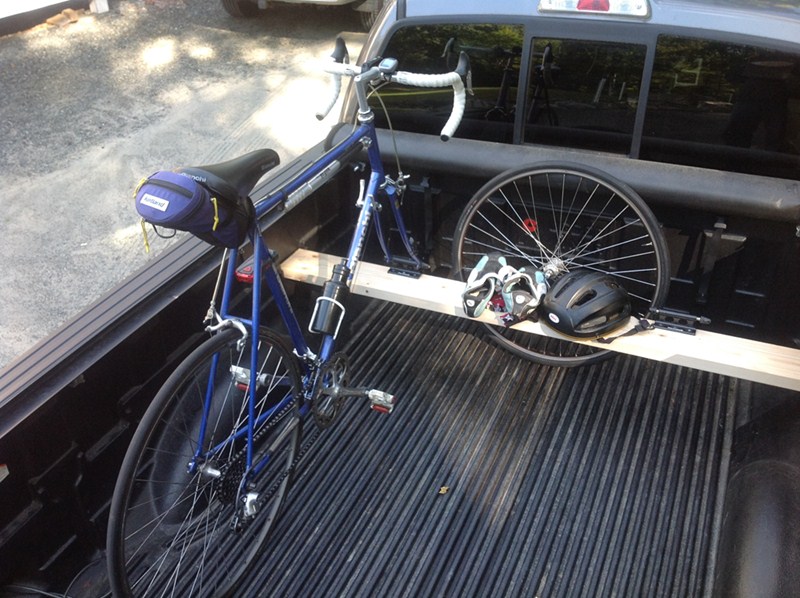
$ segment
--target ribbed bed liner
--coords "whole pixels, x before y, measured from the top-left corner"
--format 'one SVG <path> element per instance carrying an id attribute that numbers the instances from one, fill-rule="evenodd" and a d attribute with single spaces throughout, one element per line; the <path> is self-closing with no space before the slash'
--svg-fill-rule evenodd
<path id="1" fill-rule="evenodd" d="M 624 356 L 593 366 L 568 370 L 525 363 L 480 338 L 472 322 L 375 301 L 358 319 L 348 347 L 353 383 L 371 385 L 398 394 L 398 406 L 390 417 L 369 411 L 364 403 L 353 403 L 333 427 L 323 432 L 302 460 L 282 516 L 261 563 L 248 578 L 244 596 L 659 596 L 697 596 L 707 593 L 712 571 L 738 386 L 733 379 Z"/>

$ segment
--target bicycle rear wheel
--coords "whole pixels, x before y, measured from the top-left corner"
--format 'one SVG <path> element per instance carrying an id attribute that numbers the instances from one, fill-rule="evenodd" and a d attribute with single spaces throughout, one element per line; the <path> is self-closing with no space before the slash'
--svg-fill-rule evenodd
<path id="1" fill-rule="evenodd" d="M 264 546 L 286 492 L 301 433 L 297 410 L 300 393 L 300 373 L 295 357 L 273 333 L 263 329 L 259 335 L 259 381 L 256 393 L 253 462 L 263 467 L 242 492 L 240 484 L 246 468 L 246 436 L 241 435 L 248 422 L 248 394 L 250 363 L 250 338 L 240 343 L 241 333 L 229 328 L 206 341 L 175 370 L 156 396 L 134 434 L 120 470 L 110 508 L 107 544 L 110 583 L 115 596 L 223 596 L 231 594 Z M 205 433 L 198 451 L 198 443 L 210 374 L 215 376 Z M 249 493 L 249 503 L 256 506 L 254 515 L 243 515 L 243 506 Z M 201 455 L 195 468 L 189 468 L 197 454 Z M 273 409 L 271 417 L 259 417 Z"/>
<path id="2" fill-rule="evenodd" d="M 650 307 L 660 307 L 666 298 L 670 273 L 668 249 L 657 220 L 645 203 L 629 186 L 596 169 L 570 164 L 541 164 L 508 171 L 497 176 L 479 190 L 466 207 L 455 229 L 452 258 L 455 275 L 465 281 L 480 257 L 495 251 L 501 253 L 512 267 L 543 270 L 551 282 L 566 272 L 587 269 L 608 273 L 618 279 L 631 296 L 634 313 L 646 314 Z M 591 363 L 612 355 L 609 351 L 578 344 L 570 341 L 521 332 L 500 326 L 486 325 L 493 338 L 503 347 L 524 358 L 549 365 L 573 366 Z"/>

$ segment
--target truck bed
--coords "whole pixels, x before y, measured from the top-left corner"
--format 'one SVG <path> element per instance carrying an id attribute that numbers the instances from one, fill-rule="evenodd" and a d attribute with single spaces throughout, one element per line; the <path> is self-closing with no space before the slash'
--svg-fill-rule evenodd
<path id="1" fill-rule="evenodd" d="M 520 361 L 483 339 L 473 322 L 397 305 L 371 300 L 356 320 L 348 346 L 354 383 L 371 384 L 397 394 L 399 404 L 391 416 L 376 415 L 361 404 L 351 404 L 334 427 L 322 433 L 304 454 L 281 518 L 263 558 L 247 580 L 243 595 L 525 595 L 529 596 L 626 595 L 707 595 L 711 587 L 736 406 L 750 386 L 731 378 L 626 356 L 578 369 L 551 368 Z"/>
<path id="2" fill-rule="evenodd" d="M 356 402 L 305 451 L 282 515 L 262 559 L 246 580 L 241 596 L 379 595 L 668 596 L 754 595 L 794 595 L 800 584 L 800 535 L 800 404 L 797 392 L 630 355 L 620 355 L 593 366 L 571 369 L 545 367 L 519 360 L 483 338 L 481 326 L 469 320 L 353 294 L 342 346 L 351 357 L 352 382 L 396 393 L 399 403 L 392 416 L 379 415 Z M 6 508 L 0 523 L 0 592 L 24 586 L 89 598 L 107 593 L 103 552 L 108 505 L 119 464 L 140 416 L 167 375 L 204 336 L 199 325 L 214 284 L 219 252 L 188 238 L 0 374 L 0 451 L 6 460 L 0 500 Z M 352 181 L 343 180 L 323 188 L 319 201 L 307 201 L 289 214 L 276 214 L 271 247 L 285 258 L 301 247 L 339 255 L 351 219 L 339 198 L 352 198 Z M 287 287 L 305 323 L 319 287 L 290 280 Z M 460 205 L 459 196 L 441 193 L 441 208 Z"/>

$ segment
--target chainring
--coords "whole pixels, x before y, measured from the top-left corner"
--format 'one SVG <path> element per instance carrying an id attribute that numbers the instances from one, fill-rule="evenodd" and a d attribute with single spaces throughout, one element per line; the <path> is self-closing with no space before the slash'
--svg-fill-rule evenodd
<path id="1" fill-rule="evenodd" d="M 345 397 L 341 393 L 341 389 L 348 387 L 349 382 L 348 367 L 348 359 L 346 355 L 340 352 L 333 355 L 331 359 L 321 365 L 317 372 L 317 379 L 312 399 L 312 405 L 311 409 L 314 420 L 317 426 L 324 429 L 330 426 L 341 412 Z"/>

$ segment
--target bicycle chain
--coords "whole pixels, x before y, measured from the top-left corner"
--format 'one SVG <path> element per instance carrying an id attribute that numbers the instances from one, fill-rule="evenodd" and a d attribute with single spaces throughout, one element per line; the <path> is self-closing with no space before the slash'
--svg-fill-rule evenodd
<path id="1" fill-rule="evenodd" d="M 221 474 L 218 483 L 218 487 L 219 497 L 222 503 L 227 505 L 233 503 L 238 495 L 239 483 L 246 470 L 245 461 L 240 454 L 236 456 L 234 460 L 226 463 L 224 467 L 220 468 Z"/>
<path id="2" fill-rule="evenodd" d="M 220 469 L 220 494 L 223 501 L 233 502 L 238 494 L 240 481 L 246 470 L 245 466 L 247 451 L 247 445 L 245 444 L 234 458 L 226 462 Z M 254 445 L 278 423 L 293 407 L 293 400 L 269 420 L 270 421 L 257 432 L 253 439 Z"/>
<path id="3" fill-rule="evenodd" d="M 301 447 L 297 455 L 288 468 L 284 470 L 276 481 L 265 494 L 264 496 L 257 501 L 257 506 L 259 511 L 270 501 L 278 490 L 285 479 L 293 472 L 300 461 L 311 448 L 327 425 L 320 425 L 312 406 L 312 412 L 313 418 L 317 424 L 310 438 Z M 334 356 L 330 363 L 344 363 L 344 372 L 341 377 L 346 378 L 346 373 L 348 365 L 345 354 L 341 353 Z M 316 396 L 311 401 L 316 401 L 322 393 L 323 388 L 318 388 L 315 392 Z M 321 367 L 317 375 L 321 375 L 325 372 Z"/>
<path id="4" fill-rule="evenodd" d="M 280 476 L 263 496 L 257 502 L 257 511 L 260 512 L 263 507 L 272 499 L 286 478 L 294 471 L 301 460 L 308 452 L 319 437 L 322 431 L 320 427 L 315 426 L 314 431 L 308 440 L 303 444 L 290 465 L 282 472 Z M 287 415 L 290 410 L 294 408 L 294 404 L 290 403 L 279 412 L 258 432 L 254 438 L 254 443 L 259 440 L 280 422 Z M 220 468 L 221 474 L 221 478 L 224 480 L 232 468 L 237 465 L 246 454 L 246 446 L 241 449 L 239 454 L 234 460 L 227 462 L 224 466 Z M 238 482 L 241 476 L 230 478 L 237 480 L 236 490 L 238 493 Z M 241 524 L 240 516 L 237 512 L 235 518 Z M 241 531 L 242 527 L 236 527 Z"/>
<path id="5" fill-rule="evenodd" d="M 257 502 L 257 512 L 261 511 L 277 492 L 284 480 L 293 472 L 300 461 L 310 449 L 318 438 L 322 430 L 316 427 L 310 438 L 302 445 L 298 453 L 288 468 L 283 471 L 278 479 L 263 496 Z M 264 427 L 259 431 L 254 441 L 259 439 L 285 417 L 294 406 L 291 403 L 285 407 Z M 233 526 L 239 531 L 243 531 L 242 521 L 248 519 L 241 517 L 238 512 L 234 518 L 236 522 Z M 228 470 L 235 465 L 235 462 L 228 462 L 221 470 L 224 477 Z M 237 458 L 238 461 L 246 451 L 246 447 L 244 447 Z M 238 483 L 236 487 L 238 489 Z"/>
<path id="6" fill-rule="evenodd" d="M 267 492 L 263 499 L 257 502 L 259 512 L 267 502 L 268 503 L 277 491 L 287 476 L 291 475 L 300 461 L 309 450 L 318 438 L 323 429 L 316 426 L 314 432 L 304 445 L 300 449 L 296 457 L 286 470 L 283 471 L 280 477 Z"/>

